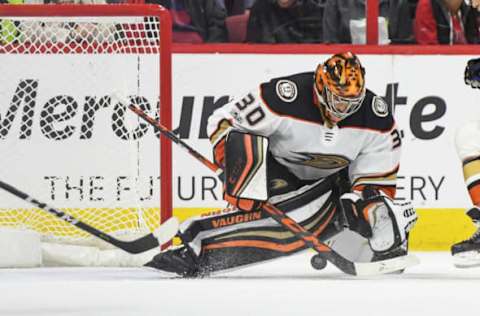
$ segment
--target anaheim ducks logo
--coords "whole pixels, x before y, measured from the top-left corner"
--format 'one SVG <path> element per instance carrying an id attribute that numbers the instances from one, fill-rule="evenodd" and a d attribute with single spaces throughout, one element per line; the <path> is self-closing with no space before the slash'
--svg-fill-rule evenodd
<path id="1" fill-rule="evenodd" d="M 320 169 L 332 169 L 341 168 L 347 166 L 351 161 L 347 158 L 342 156 L 316 153 L 296 153 L 302 155 L 305 159 L 297 160 L 286 160 L 292 163 L 304 165 Z"/>

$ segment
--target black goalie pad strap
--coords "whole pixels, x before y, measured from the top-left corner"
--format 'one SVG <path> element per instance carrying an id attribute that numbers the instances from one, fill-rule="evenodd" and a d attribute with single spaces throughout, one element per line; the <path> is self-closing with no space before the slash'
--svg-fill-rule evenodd
<path id="1" fill-rule="evenodd" d="M 236 131 L 233 131 L 228 134 L 225 146 L 225 190 L 227 194 L 233 197 L 261 201 L 266 201 L 269 197 L 267 182 L 267 162 L 268 138 L 261 136 L 253 135 Z"/>

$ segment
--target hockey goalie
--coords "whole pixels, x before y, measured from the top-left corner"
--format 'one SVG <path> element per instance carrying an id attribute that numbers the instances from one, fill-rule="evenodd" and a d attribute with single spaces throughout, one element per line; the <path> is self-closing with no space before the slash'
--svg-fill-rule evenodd
<path id="1" fill-rule="evenodd" d="M 395 200 L 396 176 L 399 166 L 401 138 L 392 114 L 386 102 L 365 87 L 365 71 L 356 55 L 342 52 L 331 57 L 312 71 L 273 79 L 215 111 L 209 119 L 208 134 L 213 146 L 215 163 L 223 169 L 224 198 L 230 206 L 215 216 L 192 218 L 181 224 L 179 232 L 183 245 L 157 255 L 146 265 L 187 277 L 205 276 L 213 272 L 242 267 L 293 254 L 306 249 L 306 243 L 272 219 L 261 207 L 267 202 L 276 206 L 319 239 L 337 247 L 362 249 L 355 257 L 361 257 L 370 262 L 407 255 L 408 233 L 415 223 L 417 217 L 409 202 Z M 359 239 L 338 238 L 347 231 Z"/>

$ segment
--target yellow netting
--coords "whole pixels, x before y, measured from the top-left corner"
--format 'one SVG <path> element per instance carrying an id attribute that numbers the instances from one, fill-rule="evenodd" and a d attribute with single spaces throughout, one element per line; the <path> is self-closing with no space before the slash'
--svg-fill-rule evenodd
<path id="1" fill-rule="evenodd" d="M 118 236 L 124 236 L 127 240 L 152 231 L 160 224 L 160 213 L 159 208 L 145 208 L 141 209 L 129 208 L 87 208 L 83 209 L 77 208 L 60 209 L 62 211 L 101 231 Z M 42 234 L 44 238 L 51 240 L 60 240 L 73 243 L 80 242 L 86 242 L 87 239 L 92 239 L 91 235 L 68 223 L 40 209 L 8 209 L 0 208 L 0 227 L 6 227 L 32 229 Z"/>

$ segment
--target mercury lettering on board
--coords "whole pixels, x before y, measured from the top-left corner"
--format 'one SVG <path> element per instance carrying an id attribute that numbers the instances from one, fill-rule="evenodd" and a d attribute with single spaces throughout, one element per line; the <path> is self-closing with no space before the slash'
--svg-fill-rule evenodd
<path id="1" fill-rule="evenodd" d="M 41 132 L 46 138 L 58 141 L 68 139 L 75 136 L 79 139 L 91 139 L 94 135 L 94 125 L 106 123 L 97 119 L 100 115 L 109 117 L 112 131 L 119 138 L 125 140 L 142 138 L 151 128 L 147 123 L 139 121 L 132 127 L 132 121 L 126 123 L 127 105 L 112 99 L 110 95 L 98 96 L 86 96 L 80 101 L 71 96 L 63 94 L 59 95 L 47 96 L 47 100 L 41 104 L 37 104 L 37 97 L 38 91 L 41 87 L 41 83 L 37 80 L 31 79 L 26 79 L 19 82 L 10 103 L 5 112 L 0 113 L 0 140 L 16 132 L 11 130 L 15 120 L 21 119 L 18 135 L 18 139 L 30 139 L 34 129 L 34 124 L 38 124 Z M 151 112 L 152 108 L 147 99 L 141 96 L 129 96 L 130 100 L 146 111 Z M 38 117 L 38 122 L 33 120 Z"/>
<path id="2" fill-rule="evenodd" d="M 151 128 L 146 123 L 139 121 L 136 126 L 132 127 L 125 124 L 126 107 L 119 102 L 115 101 L 108 95 L 100 96 L 86 96 L 81 100 L 76 100 L 73 96 L 65 95 L 51 95 L 43 104 L 38 104 L 37 95 L 42 83 L 34 79 L 24 79 L 19 82 L 9 105 L 5 112 L 0 113 L 0 140 L 13 133 L 12 129 L 13 123 L 17 118 L 21 120 L 18 139 L 30 139 L 35 124 L 39 124 L 41 133 L 48 139 L 57 140 L 67 139 L 75 136 L 81 139 L 89 139 L 94 137 L 94 124 L 105 124 L 96 118 L 107 111 L 111 121 L 112 130 L 117 137 L 125 140 L 142 138 Z M 446 114 L 447 106 L 445 100 L 439 96 L 425 96 L 414 103 L 411 107 L 409 124 L 412 133 L 417 139 L 429 140 L 437 138 L 443 134 L 445 127 L 439 124 L 438 120 Z M 180 120 L 177 127 L 174 131 L 183 139 L 194 137 L 201 139 L 207 139 L 206 129 L 208 118 L 216 109 L 228 103 L 229 95 L 218 96 L 202 96 L 202 103 L 197 105 L 201 108 L 201 115 L 198 127 L 193 121 L 195 96 L 182 96 Z M 408 97 L 399 95 L 399 83 L 389 83 L 386 88 L 385 99 L 389 106 L 391 111 L 400 106 L 407 106 Z M 145 97 L 139 96 L 129 97 L 143 109 L 152 112 L 152 105 Z M 34 121 L 35 116 L 39 116 L 39 122 Z M 239 105 L 245 108 L 248 102 Z M 160 133 L 156 130 L 155 135 L 159 137 Z M 198 131 L 192 136 L 191 131 Z M 81 118 L 80 123 L 76 118 Z"/>

